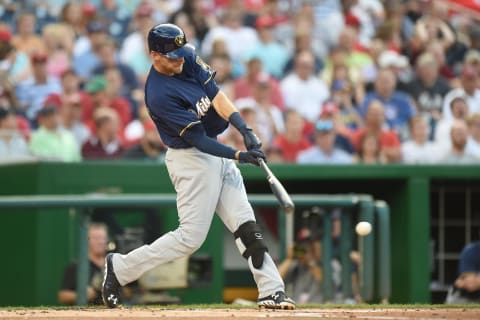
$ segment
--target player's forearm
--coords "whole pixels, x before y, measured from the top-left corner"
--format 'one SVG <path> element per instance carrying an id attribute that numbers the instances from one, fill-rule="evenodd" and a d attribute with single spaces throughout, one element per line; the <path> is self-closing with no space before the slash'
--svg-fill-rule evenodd
<path id="1" fill-rule="evenodd" d="M 216 111 L 224 120 L 229 121 L 230 117 L 233 113 L 238 111 L 237 109 L 226 95 L 221 91 L 219 91 L 215 97 L 212 102 L 213 106 Z"/>
<path id="2" fill-rule="evenodd" d="M 211 138 L 204 134 L 197 134 L 193 132 L 195 130 L 188 130 L 183 136 L 184 139 L 199 150 L 206 153 L 216 156 L 231 159 L 236 159 L 236 150 L 217 141 Z"/>

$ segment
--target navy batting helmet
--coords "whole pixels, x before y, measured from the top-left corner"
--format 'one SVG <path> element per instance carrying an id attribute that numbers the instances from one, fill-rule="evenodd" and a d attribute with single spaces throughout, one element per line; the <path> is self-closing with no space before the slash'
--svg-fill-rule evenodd
<path id="1" fill-rule="evenodd" d="M 166 23 L 155 26 L 151 29 L 148 34 L 148 42 L 149 50 L 161 53 L 171 59 L 176 59 L 184 57 L 190 52 L 189 47 L 185 46 L 187 41 L 184 31 L 179 27 L 173 24 Z"/>

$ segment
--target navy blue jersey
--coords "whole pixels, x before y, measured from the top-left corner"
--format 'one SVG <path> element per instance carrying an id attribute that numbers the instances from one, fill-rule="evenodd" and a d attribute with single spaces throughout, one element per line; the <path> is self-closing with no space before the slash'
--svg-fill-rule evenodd
<path id="1" fill-rule="evenodd" d="M 211 102 L 220 90 L 214 80 L 215 72 L 192 50 L 191 54 L 185 57 L 185 61 L 181 74 L 169 76 L 157 72 L 152 65 L 145 86 L 145 102 L 151 117 L 155 123 L 163 141 L 168 146 L 174 148 L 190 148 L 190 144 L 181 137 L 192 126 L 202 126 L 208 136 L 214 138 L 228 127 L 228 122 L 221 118 L 213 107 Z"/>

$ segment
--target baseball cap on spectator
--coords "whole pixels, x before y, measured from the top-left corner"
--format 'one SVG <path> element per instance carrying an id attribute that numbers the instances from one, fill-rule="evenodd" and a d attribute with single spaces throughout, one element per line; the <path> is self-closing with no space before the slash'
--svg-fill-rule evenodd
<path id="1" fill-rule="evenodd" d="M 334 126 L 333 121 L 329 120 L 322 119 L 318 120 L 317 120 L 315 124 L 315 128 L 317 132 L 329 132 L 333 130 Z"/>
<path id="2" fill-rule="evenodd" d="M 154 10 L 153 7 L 147 4 L 140 4 L 137 8 L 135 14 L 136 17 L 150 17 L 152 14 Z"/>
<path id="3" fill-rule="evenodd" d="M 0 28 L 0 41 L 5 42 L 10 42 L 12 38 L 12 33 L 10 29 L 8 27 L 4 26 Z"/>
<path id="4" fill-rule="evenodd" d="M 359 18 L 355 15 L 351 13 L 350 13 L 346 15 L 344 21 L 345 19 L 345 25 L 353 27 L 359 29 L 361 25 L 361 22 Z"/>
<path id="5" fill-rule="evenodd" d="M 32 53 L 31 57 L 31 62 L 35 64 L 38 63 L 44 63 L 47 61 L 48 57 L 46 53 L 39 51 Z"/>
<path id="6" fill-rule="evenodd" d="M 94 15 L 96 12 L 96 8 L 92 3 L 88 2 L 84 2 L 81 7 L 82 11 L 83 14 L 89 16 Z"/>
<path id="7" fill-rule="evenodd" d="M 269 87 L 270 85 L 270 79 L 268 74 L 264 72 L 261 72 L 257 77 L 255 83 L 258 87 L 265 88 Z"/>
<path id="8" fill-rule="evenodd" d="M 38 111 L 38 116 L 44 116 L 42 117 L 49 116 L 58 112 L 58 106 L 54 104 L 44 104 L 42 108 Z"/>
<path id="9" fill-rule="evenodd" d="M 407 57 L 401 55 L 394 51 L 390 50 L 384 50 L 380 55 L 378 59 L 378 63 L 381 68 L 395 67 L 400 68 L 404 68 L 408 66 L 409 64 Z"/>
<path id="10" fill-rule="evenodd" d="M 320 116 L 321 118 L 329 116 L 335 115 L 339 110 L 338 106 L 334 103 L 330 101 L 324 103 Z"/>
<path id="11" fill-rule="evenodd" d="M 262 15 L 258 17 L 257 18 L 255 22 L 255 26 L 257 29 L 260 28 L 271 28 L 275 26 L 276 22 L 274 18 L 268 15 Z"/>
<path id="12" fill-rule="evenodd" d="M 104 76 L 102 75 L 99 75 L 95 76 L 87 83 L 85 87 L 85 91 L 89 93 L 96 93 L 105 90 L 107 87 L 107 82 Z"/>

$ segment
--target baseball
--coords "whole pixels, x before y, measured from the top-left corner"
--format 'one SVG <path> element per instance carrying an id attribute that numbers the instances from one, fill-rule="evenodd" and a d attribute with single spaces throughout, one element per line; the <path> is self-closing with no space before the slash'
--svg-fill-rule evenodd
<path id="1" fill-rule="evenodd" d="M 372 226 L 369 222 L 363 221 L 362 221 L 358 223 L 357 224 L 355 228 L 356 232 L 359 236 L 364 236 L 368 235 L 371 231 L 372 230 Z"/>

